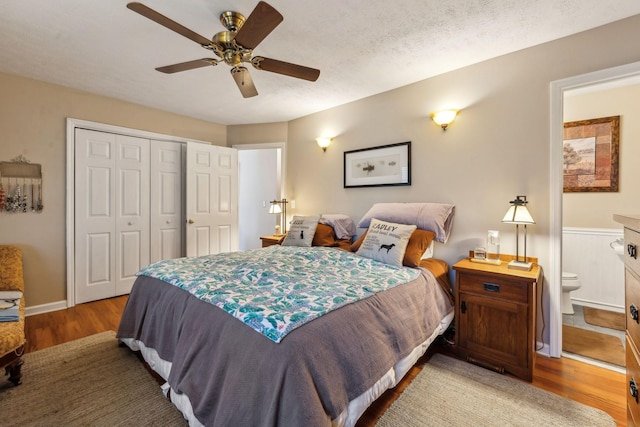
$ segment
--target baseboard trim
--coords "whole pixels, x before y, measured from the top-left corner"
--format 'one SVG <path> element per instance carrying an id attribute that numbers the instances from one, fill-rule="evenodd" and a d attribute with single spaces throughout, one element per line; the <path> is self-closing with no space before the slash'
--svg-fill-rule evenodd
<path id="1" fill-rule="evenodd" d="M 536 352 L 541 355 L 548 357 L 552 357 L 550 354 L 550 349 L 549 344 L 544 343 L 540 341 L 536 341 L 536 348 L 537 348 Z"/>
<path id="2" fill-rule="evenodd" d="M 39 314 L 61 310 L 68 308 L 66 299 L 61 301 L 28 307 L 25 308 L 25 315 L 26 317 Z"/>

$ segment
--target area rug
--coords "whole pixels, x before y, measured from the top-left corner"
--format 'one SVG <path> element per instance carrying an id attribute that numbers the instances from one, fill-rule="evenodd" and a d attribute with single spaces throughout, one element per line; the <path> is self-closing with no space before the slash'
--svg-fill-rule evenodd
<path id="1" fill-rule="evenodd" d="M 22 384 L 14 388 L 0 376 L 0 410 L 3 426 L 140 426 L 144 425 L 165 426 L 182 426 L 187 424 L 179 412 L 163 395 L 160 387 L 134 353 L 127 348 L 119 346 L 114 332 L 109 331 L 24 355 Z"/>
<path id="2" fill-rule="evenodd" d="M 409 427 L 450 426 L 548 426 L 585 427 L 616 426 L 615 421 L 605 412 L 565 398 L 533 386 L 525 382 L 458 360 L 437 353 L 427 362 L 422 370 L 399 397 L 381 417 L 376 425 L 380 427 L 402 426 Z"/>
<path id="3" fill-rule="evenodd" d="M 594 331 L 574 327 L 567 325 L 563 325 L 562 350 L 623 367 L 625 366 L 625 351 L 621 340 L 617 337 Z"/>
<path id="4" fill-rule="evenodd" d="M 622 331 L 626 330 L 626 317 L 625 313 L 615 312 L 585 306 L 583 309 L 585 322 L 586 322 L 592 325 L 599 326 Z"/>

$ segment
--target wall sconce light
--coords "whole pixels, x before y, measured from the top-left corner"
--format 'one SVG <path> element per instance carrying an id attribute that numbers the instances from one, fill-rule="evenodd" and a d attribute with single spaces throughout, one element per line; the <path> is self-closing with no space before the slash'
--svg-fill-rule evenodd
<path id="1" fill-rule="evenodd" d="M 322 148 L 323 152 L 326 152 L 326 150 L 332 142 L 333 138 L 327 137 L 319 137 L 315 139 L 319 147 Z"/>
<path id="2" fill-rule="evenodd" d="M 510 201 L 511 206 L 502 220 L 503 223 L 507 223 L 516 224 L 516 259 L 510 262 L 508 268 L 530 271 L 532 267 L 532 263 L 527 261 L 526 252 L 527 224 L 535 224 L 535 223 L 526 206 L 527 203 L 526 196 L 517 196 L 515 200 Z M 519 257 L 519 228 L 518 230 L 519 224 L 524 224 L 524 256 L 521 261 Z"/>
<path id="3" fill-rule="evenodd" d="M 431 117 L 434 122 L 438 125 L 442 127 L 443 131 L 446 131 L 447 127 L 451 124 L 459 112 L 456 110 L 443 110 L 445 111 L 440 111 L 432 114 Z"/>

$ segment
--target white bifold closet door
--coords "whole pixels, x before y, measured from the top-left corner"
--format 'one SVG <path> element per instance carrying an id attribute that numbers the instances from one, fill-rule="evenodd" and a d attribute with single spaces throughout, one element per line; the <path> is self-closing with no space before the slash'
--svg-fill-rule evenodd
<path id="1" fill-rule="evenodd" d="M 75 128 L 75 228 L 74 233 L 75 255 L 74 270 L 75 303 L 81 303 L 129 293 L 139 270 L 151 262 L 185 256 L 198 256 L 238 250 L 238 158 L 236 149 L 199 143 L 160 141 L 100 131 Z"/>
<path id="2" fill-rule="evenodd" d="M 145 139 L 81 129 L 76 129 L 75 158 L 76 162 L 75 179 L 75 200 L 76 302 L 80 303 L 129 293 L 135 279 L 135 273 L 149 263 L 150 255 L 149 234 L 150 230 L 149 211 L 149 140 Z"/>

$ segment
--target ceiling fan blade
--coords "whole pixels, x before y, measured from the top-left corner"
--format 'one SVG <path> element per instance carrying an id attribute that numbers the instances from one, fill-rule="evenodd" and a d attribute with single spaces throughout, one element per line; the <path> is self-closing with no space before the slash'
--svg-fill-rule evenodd
<path id="1" fill-rule="evenodd" d="M 258 93 L 256 89 L 251 76 L 248 69 L 240 66 L 241 67 L 235 67 L 231 69 L 231 73 L 243 97 L 246 98 L 252 97 L 258 95 Z"/>
<path id="2" fill-rule="evenodd" d="M 173 31 L 178 33 L 187 38 L 203 46 L 210 46 L 212 41 L 206 38 L 183 26 L 150 8 L 138 2 L 127 3 L 127 8 Z"/>
<path id="3" fill-rule="evenodd" d="M 320 70 L 315 69 L 274 59 L 259 57 L 254 57 L 251 62 L 254 67 L 258 69 L 272 72 L 311 81 L 316 81 L 320 75 Z"/>
<path id="4" fill-rule="evenodd" d="M 283 20 L 283 16 L 275 9 L 264 1 L 260 1 L 251 13 L 243 25 L 234 37 L 235 42 L 247 49 L 253 49 L 273 31 Z"/>
<path id="5" fill-rule="evenodd" d="M 208 58 L 204 58 L 171 65 L 156 68 L 156 70 L 164 73 L 169 74 L 203 67 L 208 66 L 213 66 L 217 65 L 218 61 L 214 59 Z"/>

